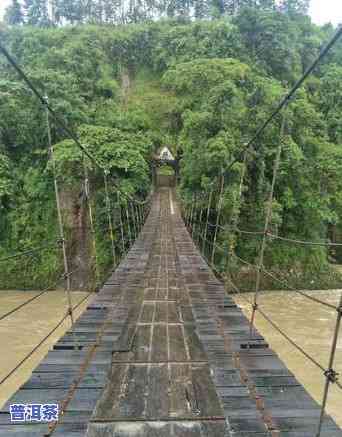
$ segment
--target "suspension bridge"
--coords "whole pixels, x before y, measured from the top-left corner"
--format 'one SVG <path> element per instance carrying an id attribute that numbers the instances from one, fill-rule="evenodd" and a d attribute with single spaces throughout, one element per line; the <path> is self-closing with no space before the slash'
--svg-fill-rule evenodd
<path id="1" fill-rule="evenodd" d="M 75 321 L 71 293 L 71 278 L 74 273 L 70 268 L 61 207 L 59 183 L 55 173 L 54 183 L 60 235 L 56 244 L 61 251 L 64 268 L 62 276 L 68 298 L 66 312 L 61 320 L 0 382 L 0 388 L 58 328 L 66 319 L 70 320 L 70 329 L 59 339 L 22 387 L 9 400 L 0 411 L 0 436 L 103 436 L 258 437 L 275 436 L 298 437 L 342 437 L 342 431 L 326 413 L 330 385 L 342 388 L 334 367 L 342 315 L 342 300 L 335 306 L 292 287 L 291 290 L 311 300 L 313 304 L 328 306 L 336 311 L 336 323 L 326 368 L 286 334 L 263 309 L 259 302 L 262 273 L 284 283 L 264 268 L 264 255 L 268 240 L 277 238 L 290 244 L 332 246 L 340 243 L 302 241 L 276 235 L 269 230 L 276 181 L 281 158 L 282 144 L 280 139 L 273 167 L 273 176 L 263 230 L 251 231 L 238 228 L 237 214 L 233 216 L 229 231 L 231 235 L 242 233 L 260 238 L 259 260 L 255 265 L 235 254 L 233 238 L 225 248 L 218 244 L 218 235 L 225 230 L 220 223 L 225 177 L 223 170 L 216 192 L 194 194 L 190 202 L 181 202 L 173 188 L 159 187 L 145 200 L 133 198 L 124 194 L 111 178 L 105 166 L 88 151 L 35 87 L 5 48 L 0 46 L 1 51 L 38 98 L 46 111 L 48 128 L 50 116 L 71 137 L 86 157 L 103 170 L 108 218 L 108 238 L 111 243 L 114 269 L 96 293 L 89 293 L 87 307 L 79 319 Z M 321 405 L 315 402 L 273 351 L 254 326 L 256 312 L 265 318 L 280 335 L 323 372 L 324 393 Z M 240 289 L 229 276 L 228 294 L 215 266 L 217 252 L 227 254 L 227 265 L 233 259 L 255 270 L 256 280 L 251 321 L 246 318 L 232 298 L 232 293 Z M 10 405 L 43 404 L 59 405 L 59 418 L 46 423 L 35 421 L 11 421 Z M 296 91 L 342 34 L 342 27 L 257 132 L 257 137 L 288 104 Z M 109 183 L 114 185 L 119 195 L 125 198 L 126 208 L 120 211 L 119 228 L 115 227 L 108 190 Z M 84 165 L 84 187 L 89 209 L 89 222 L 93 232 L 94 221 L 87 167 Z M 51 289 L 52 285 L 0 317 L 0 323 Z M 122 236 L 121 261 L 117 263 L 118 251 L 114 235 L 117 231 Z M 15 260 L 46 247 L 29 249 L 5 259 Z M 244 146 L 241 158 L 245 162 L 256 136 Z M 279 131 L 281 140 L 285 130 L 285 114 Z M 210 223 L 210 210 L 215 210 L 216 223 Z M 53 163 L 54 150 L 49 135 L 50 156 Z M 240 196 L 244 175 L 241 171 Z"/>

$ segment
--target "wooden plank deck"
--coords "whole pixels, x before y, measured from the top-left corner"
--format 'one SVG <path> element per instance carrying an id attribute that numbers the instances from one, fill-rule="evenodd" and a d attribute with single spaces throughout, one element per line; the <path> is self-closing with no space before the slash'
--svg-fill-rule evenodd
<path id="1" fill-rule="evenodd" d="M 0 436 L 50 436 L 47 424 L 10 424 L 8 411 L 10 403 L 60 403 L 70 396 L 68 407 L 52 436 L 89 437 L 170 437 L 263 437 L 268 436 L 301 437 L 314 437 L 320 409 L 258 333 L 256 339 L 257 347 L 249 350 L 244 349 L 249 333 L 247 320 L 205 263 L 187 232 L 171 193 L 168 189 L 162 189 L 156 194 L 151 212 L 140 236 L 125 259 L 111 276 L 76 324 L 76 334 L 82 350 L 72 350 L 72 336 L 68 331 L 34 371 L 31 377 L 6 404 L 0 414 Z M 71 393 L 70 388 L 76 379 L 99 330 L 103 330 L 101 340 L 77 387 Z M 322 437 L 342 437 L 342 432 L 330 417 L 326 417 L 323 427 Z"/>

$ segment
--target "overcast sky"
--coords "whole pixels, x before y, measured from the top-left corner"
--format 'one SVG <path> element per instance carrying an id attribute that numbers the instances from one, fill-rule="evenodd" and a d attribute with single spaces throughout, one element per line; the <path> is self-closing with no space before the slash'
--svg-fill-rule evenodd
<path id="1" fill-rule="evenodd" d="M 318 24 L 323 24 L 329 22 L 331 22 L 335 24 L 342 23 L 342 0 L 311 0 L 311 15 L 314 22 Z M 3 11 L 10 2 L 10 0 L 0 0 L 0 18 L 3 14 Z"/>

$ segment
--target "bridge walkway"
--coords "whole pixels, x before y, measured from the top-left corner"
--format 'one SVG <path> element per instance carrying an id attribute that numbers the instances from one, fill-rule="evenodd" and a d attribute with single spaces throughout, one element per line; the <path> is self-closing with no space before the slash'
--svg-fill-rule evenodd
<path id="1" fill-rule="evenodd" d="M 0 436 L 12 436 L 129 437 L 260 437 L 273 436 L 296 437 L 313 437 L 316 430 L 320 408 L 258 333 L 248 350 L 249 328 L 248 321 L 203 260 L 186 229 L 182 220 L 172 191 L 165 187 L 156 193 L 150 214 L 142 232 L 127 256 L 108 280 L 77 322 L 75 331 L 81 350 L 73 350 L 72 332 L 67 332 L 34 371 L 31 377 L 9 401 L 2 410 L 0 416 Z M 56 427 L 49 430 L 47 424 L 9 424 L 9 403 L 27 403 L 59 403 L 65 411 Z M 342 437 L 342 432 L 330 417 L 326 417 L 321 435 L 327 437 Z"/>

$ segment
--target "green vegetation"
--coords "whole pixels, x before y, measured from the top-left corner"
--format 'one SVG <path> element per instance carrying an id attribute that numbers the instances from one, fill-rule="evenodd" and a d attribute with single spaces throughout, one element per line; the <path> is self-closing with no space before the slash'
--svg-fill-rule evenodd
<path id="1" fill-rule="evenodd" d="M 123 12 L 119 3 L 110 0 L 87 2 L 95 7 L 83 11 L 78 1 L 58 1 L 51 17 L 47 12 L 44 0 L 26 0 L 23 11 L 14 0 L 6 15 L 7 24 L 0 25 L 0 38 L 21 65 L 40 91 L 49 96 L 51 105 L 78 134 L 81 142 L 109 166 L 116 181 L 124 192 L 143 198 L 150 190 L 150 162 L 152 154 L 163 145 L 174 145 L 182 156 L 180 196 L 189 203 L 194 193 L 206 193 L 200 207 L 205 208 L 210 189 L 219 186 L 221 174 L 284 94 L 317 55 L 322 45 L 335 31 L 331 26 L 319 27 L 312 24 L 306 14 L 308 1 L 284 0 L 279 7 L 272 0 L 208 1 L 163 3 L 129 2 L 129 8 Z M 284 145 L 280 175 L 276 187 L 271 231 L 292 238 L 320 241 L 330 238 L 339 239 L 342 232 L 342 148 L 342 51 L 340 42 L 296 96 L 286 111 Z M 46 120 L 44 110 L 2 57 L 0 63 L 0 257 L 24 248 L 39 246 L 41 241 L 53 241 L 58 236 L 51 167 L 48 161 Z M 241 229 L 262 230 L 281 121 L 279 117 L 254 146 L 259 151 L 248 154 L 241 200 L 238 195 L 242 164 L 237 162 L 226 176 L 220 225 L 228 229 L 218 235 L 218 244 L 226 246 L 229 238 L 228 228 L 237 213 Z M 65 210 L 70 254 L 76 257 L 80 234 L 86 239 L 90 251 L 88 225 L 83 196 L 83 166 L 81 153 L 52 122 L 52 138 Z M 267 247 L 265 264 L 275 270 L 309 274 L 319 278 L 329 276 L 329 260 L 342 260 L 338 250 L 332 253 L 321 247 L 300 247 L 274 240 Z M 110 244 L 103 230 L 107 228 L 102 175 L 87 159 L 96 218 L 96 233 L 101 273 L 110 266 Z M 35 256 L 29 265 L 25 281 L 29 286 L 46 284 L 61 267 L 59 251 L 50 251 L 49 255 Z M 234 242 L 236 254 L 255 263 L 260 242 L 260 237 L 247 238 L 241 235 Z M 0 274 L 1 286 L 14 287 L 25 286 L 12 263 L 6 263 Z M 120 206 L 113 186 L 110 199 L 116 209 Z M 212 208 L 209 221 L 216 223 L 216 211 Z M 223 270 L 224 264 L 218 253 L 215 262 Z M 213 194 L 213 206 L 218 203 L 218 188 Z M 86 234 L 74 231 L 80 225 Z M 150 17 L 163 19 L 152 22 Z"/>

